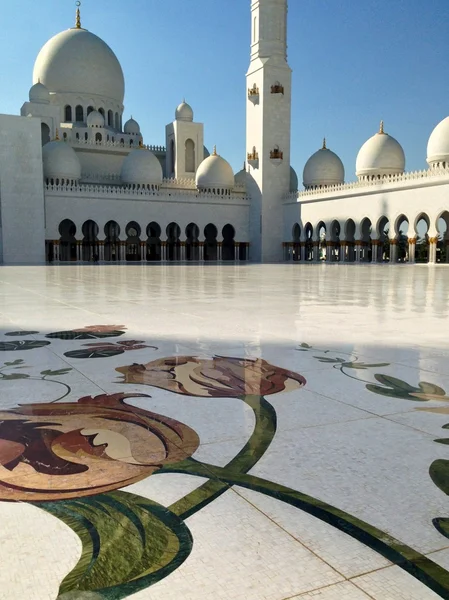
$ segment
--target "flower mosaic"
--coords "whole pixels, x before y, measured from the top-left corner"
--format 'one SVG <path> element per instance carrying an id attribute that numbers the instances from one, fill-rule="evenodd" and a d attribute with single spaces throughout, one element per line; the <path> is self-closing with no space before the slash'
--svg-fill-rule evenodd
<path id="1" fill-rule="evenodd" d="M 0 410 L 0 501 L 28 503 L 60 520 L 75 532 L 83 546 L 78 563 L 60 584 L 58 600 L 121 600 L 148 588 L 177 570 L 190 555 L 195 540 L 186 523 L 187 518 L 202 510 L 234 486 L 258 493 L 313 516 L 367 546 L 414 577 L 442 598 L 449 598 L 449 572 L 429 558 L 376 526 L 308 494 L 251 474 L 253 468 L 267 452 L 277 434 L 277 413 L 270 401 L 272 395 L 291 393 L 296 401 L 301 403 L 301 389 L 307 386 L 306 378 L 298 372 L 274 365 L 263 359 L 226 356 L 201 357 L 187 355 L 160 357 L 111 369 L 111 376 L 119 373 L 119 386 L 136 385 L 152 394 L 129 392 L 85 396 L 71 402 L 65 400 L 72 388 L 62 380 L 72 368 L 48 369 L 32 376 L 22 359 L 6 361 L 0 369 L 0 382 L 18 379 L 44 381 L 67 388 L 64 395 L 46 402 L 22 404 L 9 410 Z M 197 460 L 197 452 L 202 442 L 196 431 L 179 420 L 149 411 L 157 389 L 173 393 L 173 403 L 182 402 L 182 396 L 205 400 L 234 399 L 244 403 L 253 414 L 254 428 L 246 443 L 224 467 Z M 371 394 L 421 403 L 449 401 L 444 389 L 432 383 L 420 382 L 416 386 L 378 371 L 389 363 L 364 363 L 352 355 L 334 357 L 332 352 L 301 344 L 297 350 L 301 352 L 318 352 L 316 360 L 359 382 Z M 149 477 L 163 477 L 169 473 L 201 478 L 198 486 L 168 507 L 124 489 Z M 143 341 L 128 341 L 88 343 L 63 353 L 70 358 L 105 358 L 133 351 L 159 350 Z M 126 327 L 121 325 L 95 325 L 79 329 L 48 334 L 46 338 L 73 341 L 124 335 Z M 449 460 L 435 460 L 429 470 L 431 479 L 443 493 L 449 494 Z M 440 534 L 449 538 L 449 519 L 442 516 L 434 518 L 433 525 Z M 447 408 L 426 407 L 420 410 L 446 412 Z M 444 446 L 449 439 L 434 440 Z"/>

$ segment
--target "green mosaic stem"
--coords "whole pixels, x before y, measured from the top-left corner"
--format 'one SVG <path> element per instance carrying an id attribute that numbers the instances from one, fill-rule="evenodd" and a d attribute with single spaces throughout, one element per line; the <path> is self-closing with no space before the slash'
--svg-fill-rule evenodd
<path id="1" fill-rule="evenodd" d="M 449 572 L 420 553 L 391 536 L 387 533 L 331 505 L 310 496 L 264 479 L 243 473 L 236 473 L 227 469 L 205 464 L 191 459 L 178 464 L 166 467 L 165 472 L 176 472 L 210 478 L 230 487 L 235 485 L 264 494 L 300 509 L 309 514 L 329 524 L 367 546 L 404 570 L 417 579 L 444 599 L 449 600 Z"/>
<path id="2" fill-rule="evenodd" d="M 253 433 L 248 441 L 234 459 L 225 466 L 227 473 L 247 473 L 262 457 L 270 445 L 276 432 L 277 420 L 275 411 L 271 404 L 262 396 L 254 395 L 246 395 L 241 398 L 253 411 L 255 418 L 255 425 Z M 168 509 L 183 519 L 185 519 L 194 514 L 209 504 L 225 492 L 230 486 L 216 479 L 207 482 L 169 507 Z"/>

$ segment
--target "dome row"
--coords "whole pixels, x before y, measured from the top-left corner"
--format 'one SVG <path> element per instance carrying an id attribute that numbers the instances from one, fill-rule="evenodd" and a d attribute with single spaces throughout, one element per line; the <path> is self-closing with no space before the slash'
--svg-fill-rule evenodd
<path id="1" fill-rule="evenodd" d="M 385 132 L 382 121 L 379 132 L 366 141 L 358 153 L 356 164 L 356 174 L 359 180 L 373 179 L 403 173 L 405 169 L 405 156 L 403 148 L 397 140 Z M 326 141 L 324 141 L 323 147 L 309 158 L 304 168 L 303 177 L 303 185 L 307 189 L 337 185 L 344 183 L 345 173 L 343 163 L 337 155 L 326 147 Z M 449 165 L 449 116 L 434 129 L 429 139 L 427 150 L 427 162 L 431 168 Z"/>

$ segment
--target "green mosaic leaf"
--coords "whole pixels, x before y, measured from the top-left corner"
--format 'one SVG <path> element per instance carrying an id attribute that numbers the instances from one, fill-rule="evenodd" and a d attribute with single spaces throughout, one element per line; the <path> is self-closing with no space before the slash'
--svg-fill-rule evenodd
<path id="1" fill-rule="evenodd" d="M 74 570 L 63 581 L 60 588 L 60 598 L 78 597 L 69 594 L 77 591 L 83 599 L 83 593 L 94 593 L 104 600 L 120 600 L 147 588 L 166 577 L 180 566 L 190 554 L 192 546 L 192 537 L 187 527 L 181 519 L 164 507 L 144 498 L 128 493 L 118 491 L 91 497 L 48 503 L 39 503 L 35 505 L 60 519 L 75 531 L 82 541 L 83 547 L 81 558 Z"/>
<path id="2" fill-rule="evenodd" d="M 116 330 L 106 331 L 91 332 L 87 331 L 77 331 L 70 330 L 66 331 L 63 331 L 51 333 L 46 335 L 45 337 L 53 339 L 72 340 L 78 340 L 101 339 L 107 338 L 118 337 L 124 335 L 125 331 Z"/>
<path id="3" fill-rule="evenodd" d="M 26 379 L 30 377 L 29 375 L 25 374 L 11 373 L 13 374 L 3 374 L 1 377 L 2 380 L 13 380 Z"/>
<path id="4" fill-rule="evenodd" d="M 346 362 L 342 359 L 338 358 L 331 358 L 325 357 L 315 356 L 313 357 L 319 360 L 319 362 L 326 363 L 330 363 L 334 364 Z"/>
<path id="5" fill-rule="evenodd" d="M 66 369 L 53 370 L 49 370 L 41 371 L 40 375 L 49 376 L 53 376 L 64 375 L 68 373 L 72 370 L 74 370 L 71 368 L 64 368 Z"/>
<path id="6" fill-rule="evenodd" d="M 39 340 L 19 340 L 21 341 L 0 342 L 0 351 L 17 351 L 30 350 L 40 348 L 46 346 L 50 344 L 50 342 Z"/>
<path id="7" fill-rule="evenodd" d="M 420 391 L 419 389 L 410 385 L 404 381 L 394 377 L 388 375 L 380 374 L 375 374 L 374 376 L 377 381 L 383 385 L 385 385 L 403 392 L 411 392 L 415 393 Z"/>
<path id="8" fill-rule="evenodd" d="M 434 526 L 438 531 L 440 533 L 447 538 L 449 538 L 449 519 L 445 518 L 436 518 L 432 520 L 432 522 Z"/>
<path id="9" fill-rule="evenodd" d="M 39 334 L 39 332 L 37 331 L 13 331 L 15 332 L 11 332 L 5 333 L 5 336 L 22 336 Z"/>
<path id="10" fill-rule="evenodd" d="M 433 462 L 430 467 L 429 472 L 430 476 L 437 487 L 446 494 L 449 495 L 449 461 L 440 459 Z"/>
<path id="11" fill-rule="evenodd" d="M 122 348 L 115 347 L 111 348 L 95 349 L 82 349 L 71 351 L 64 353 L 64 356 L 71 358 L 84 359 L 102 358 L 106 358 L 116 356 L 124 353 L 126 349 Z"/>
<path id="12" fill-rule="evenodd" d="M 15 366 L 23 363 L 24 361 L 21 359 L 20 359 L 13 361 L 9 362 L 5 362 L 4 365 L 7 366 Z"/>
<path id="13" fill-rule="evenodd" d="M 373 384 L 367 384 L 366 389 L 377 394 L 393 398 L 404 399 L 416 402 L 424 402 L 428 401 L 424 398 L 419 398 L 411 396 L 408 392 L 395 388 L 394 389 L 380 386 Z"/>

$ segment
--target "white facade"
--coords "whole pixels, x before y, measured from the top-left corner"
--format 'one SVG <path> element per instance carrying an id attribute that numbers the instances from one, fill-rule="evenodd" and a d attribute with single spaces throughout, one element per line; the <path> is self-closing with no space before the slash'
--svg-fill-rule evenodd
<path id="1" fill-rule="evenodd" d="M 245 168 L 234 177 L 231 167 L 215 150 L 211 156 L 204 146 L 204 124 L 195 121 L 192 107 L 184 101 L 176 109 L 173 122 L 166 126 L 166 147 L 144 145 L 140 125 L 133 117 L 124 122 L 125 79 L 117 57 L 105 42 L 82 27 L 78 10 L 75 26 L 53 37 L 42 48 L 35 63 L 29 99 L 21 108 L 21 117 L 0 116 L 0 263 L 72 262 L 95 260 L 116 261 L 249 260 L 267 262 L 286 260 L 373 261 L 449 261 L 449 117 L 439 124 L 430 137 L 427 152 L 429 171 L 405 173 L 405 153 L 398 141 L 381 129 L 361 147 L 355 166 L 358 181 L 344 184 L 345 170 L 338 156 L 324 145 L 306 163 L 302 180 L 306 190 L 298 192 L 298 178 L 290 163 L 292 73 L 287 61 L 287 0 L 251 0 L 251 40 L 246 99 L 247 115 Z"/>

